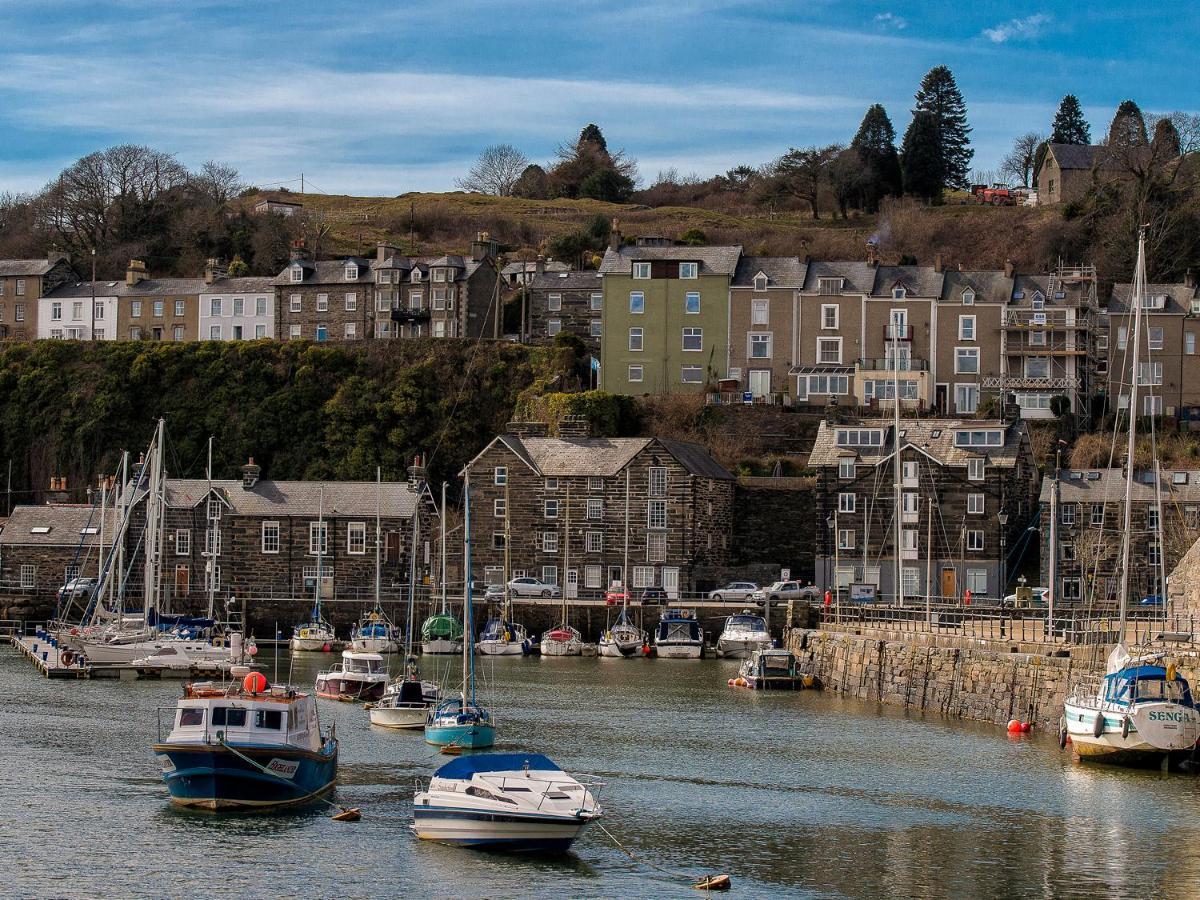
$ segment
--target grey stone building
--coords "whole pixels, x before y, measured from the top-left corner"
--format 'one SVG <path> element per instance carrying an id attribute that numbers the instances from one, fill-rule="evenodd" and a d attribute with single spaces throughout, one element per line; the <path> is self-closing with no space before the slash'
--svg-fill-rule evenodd
<path id="1" fill-rule="evenodd" d="M 531 280 L 528 291 L 529 342 L 534 343 L 551 343 L 557 334 L 567 332 L 579 336 L 598 359 L 602 336 L 603 282 L 598 271 L 539 271 Z"/>
<path id="2" fill-rule="evenodd" d="M 276 337 L 281 340 L 351 341 L 369 337 L 372 331 L 371 302 L 372 290 L 370 261 L 352 256 L 337 260 L 312 261 L 306 258 L 301 248 L 293 248 L 290 264 L 274 279 L 276 315 Z"/>
<path id="3" fill-rule="evenodd" d="M 732 533 L 734 477 L 698 445 L 658 438 L 598 438 L 564 435 L 548 438 L 543 424 L 510 424 L 509 433 L 499 435 L 465 467 L 462 474 L 470 478 L 472 513 L 472 553 L 477 576 L 496 583 L 525 573 L 562 586 L 567 596 L 596 597 L 615 580 L 628 583 L 634 590 L 659 585 L 671 596 L 711 586 L 711 571 L 728 564 Z"/>
<path id="4" fill-rule="evenodd" d="M 52 603 L 57 591 L 67 581 L 78 576 L 96 576 L 100 536 L 100 511 L 89 505 L 48 504 L 15 506 L 0 532 L 0 596 L 25 600 L 41 604 Z"/>

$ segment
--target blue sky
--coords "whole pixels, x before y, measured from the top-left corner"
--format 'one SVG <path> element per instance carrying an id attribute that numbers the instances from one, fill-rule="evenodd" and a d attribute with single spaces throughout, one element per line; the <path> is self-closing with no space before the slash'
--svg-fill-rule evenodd
<path id="1" fill-rule="evenodd" d="M 1130 95 L 1148 112 L 1200 111 L 1194 51 L 1200 32 L 1193 2 L 1103 3 L 841 2 L 834 0 L 580 0 L 552 3 L 406 0 L 378 3 L 253 0 L 0 0 L 0 144 L 0 190 L 34 191 L 80 155 L 119 142 L 138 142 L 174 153 L 190 167 L 212 158 L 236 165 L 248 181 L 264 185 L 306 175 L 309 184 L 327 192 L 392 195 L 411 190 L 449 190 L 483 145 L 509 141 L 540 162 L 591 120 L 601 125 L 611 147 L 623 147 L 637 159 L 646 182 L 667 166 L 704 176 L 768 160 L 790 147 L 849 140 L 869 103 L 883 102 L 902 136 L 920 77 L 934 64 L 950 65 L 967 100 L 978 168 L 994 167 L 1016 133 L 1046 129 L 1062 94 L 1078 94 L 1098 138 L 1119 101 Z"/>

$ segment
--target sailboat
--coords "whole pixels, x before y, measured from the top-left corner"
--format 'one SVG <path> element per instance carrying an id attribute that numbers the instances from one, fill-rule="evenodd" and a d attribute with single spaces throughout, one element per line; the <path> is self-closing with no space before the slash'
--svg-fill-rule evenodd
<path id="1" fill-rule="evenodd" d="M 314 580 L 314 604 L 309 621 L 296 626 L 290 642 L 291 652 L 329 652 L 336 639 L 334 629 L 323 617 L 321 609 L 323 573 L 323 557 L 326 547 L 326 532 L 323 517 L 323 488 L 319 500 L 319 508 L 316 576 Z"/>
<path id="2" fill-rule="evenodd" d="M 648 652 L 649 641 L 647 633 L 632 622 L 628 611 L 629 590 L 622 585 L 622 608 L 616 622 L 605 630 L 598 643 L 598 656 L 614 658 L 629 657 Z M 627 467 L 626 473 L 625 534 L 625 548 L 622 574 L 627 573 L 629 564 L 629 511 L 630 490 L 629 471 Z"/>
<path id="3" fill-rule="evenodd" d="M 446 560 L 446 529 L 445 518 L 446 486 L 443 482 L 442 491 L 442 504 L 443 514 L 441 528 L 441 606 L 440 611 L 429 616 L 422 625 L 422 653 L 429 655 L 459 655 L 463 648 L 463 626 L 449 611 L 447 601 Z M 464 595 L 469 585 L 464 584 Z"/>
<path id="4" fill-rule="evenodd" d="M 376 516 L 376 536 L 373 610 L 358 621 L 351 632 L 351 646 L 353 650 L 386 654 L 399 650 L 399 642 L 396 638 L 396 629 L 383 610 L 380 597 L 381 589 L 381 472 L 377 467 Z"/>
<path id="5" fill-rule="evenodd" d="M 1134 481 L 1139 365 L 1143 307 L 1146 293 L 1145 232 L 1141 229 L 1132 295 L 1134 311 L 1130 392 L 1129 396 L 1119 602 L 1119 627 L 1116 644 L 1108 655 L 1105 676 L 1078 683 L 1066 700 L 1059 730 L 1060 747 L 1070 739 L 1078 758 L 1127 765 L 1166 765 L 1193 751 L 1200 737 L 1200 718 L 1187 681 L 1177 673 L 1173 663 L 1167 665 L 1163 654 L 1133 657 L 1124 644 L 1130 583 L 1132 494 Z M 1052 584 L 1052 600 L 1058 585 Z"/>
<path id="6" fill-rule="evenodd" d="M 425 739 L 428 743 L 443 747 L 464 748 L 486 748 L 495 744 L 496 727 L 490 713 L 478 703 L 476 695 L 472 621 L 470 519 L 470 483 L 468 475 L 464 483 L 464 602 L 465 638 L 462 651 L 463 669 L 463 684 L 461 696 L 443 699 L 429 716 L 425 729 Z"/>
<path id="7" fill-rule="evenodd" d="M 562 618 L 560 624 L 543 633 L 540 644 L 540 651 L 543 656 L 582 656 L 582 637 L 580 632 L 569 624 L 569 613 L 568 590 L 564 589 L 562 593 Z M 570 484 L 567 485 L 565 511 L 564 572 L 569 564 L 568 558 L 570 547 Z"/>
<path id="8" fill-rule="evenodd" d="M 504 597 L 499 616 L 490 616 L 481 633 L 478 643 L 478 651 L 481 655 L 496 656 L 526 655 L 532 652 L 533 646 L 523 625 L 512 621 L 511 593 L 508 584 L 510 579 L 509 570 L 509 504 L 506 484 L 505 491 L 505 503 L 504 532 L 505 543 L 504 564 Z"/>

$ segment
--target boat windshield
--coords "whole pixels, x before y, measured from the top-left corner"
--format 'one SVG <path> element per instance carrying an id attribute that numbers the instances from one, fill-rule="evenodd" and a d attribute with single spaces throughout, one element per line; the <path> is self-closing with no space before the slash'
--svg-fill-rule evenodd
<path id="1" fill-rule="evenodd" d="M 728 622 L 727 627 L 735 629 L 761 631 L 766 629 L 764 617 L 749 615 L 736 615 L 730 617 Z"/>
<path id="2" fill-rule="evenodd" d="M 680 621 L 664 620 L 659 623 L 658 635 L 659 641 L 686 641 L 691 642 L 698 641 L 700 637 L 698 624 L 694 621 Z"/>
<path id="3" fill-rule="evenodd" d="M 223 707 L 215 707 L 212 712 L 212 725 L 239 728 L 245 727 L 246 723 L 246 710 L 241 708 Z"/>
<path id="4" fill-rule="evenodd" d="M 1135 668 L 1124 669 L 1105 678 L 1105 699 L 1111 702 L 1126 704 L 1137 701 L 1145 702 L 1160 701 L 1178 703 L 1188 707 L 1194 706 L 1188 682 L 1178 675 L 1173 681 L 1167 681 L 1165 668 L 1158 666 L 1139 666 Z"/>
<path id="5" fill-rule="evenodd" d="M 383 668 L 382 660 L 374 659 L 349 658 L 345 663 L 344 671 L 372 674 L 382 672 Z"/>

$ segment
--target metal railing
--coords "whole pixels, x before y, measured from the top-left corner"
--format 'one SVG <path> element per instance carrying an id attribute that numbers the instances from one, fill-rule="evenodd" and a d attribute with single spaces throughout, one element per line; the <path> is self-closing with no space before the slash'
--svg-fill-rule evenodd
<path id="1" fill-rule="evenodd" d="M 891 356 L 882 358 L 856 358 L 856 364 L 861 371 L 895 371 L 897 367 Z M 913 357 L 900 357 L 898 368 L 900 372 L 923 372 L 929 370 L 929 360 Z"/>

